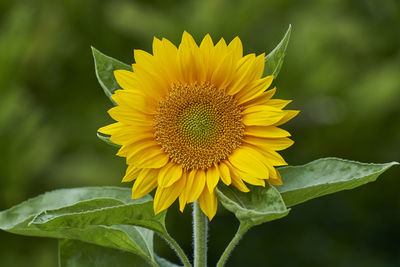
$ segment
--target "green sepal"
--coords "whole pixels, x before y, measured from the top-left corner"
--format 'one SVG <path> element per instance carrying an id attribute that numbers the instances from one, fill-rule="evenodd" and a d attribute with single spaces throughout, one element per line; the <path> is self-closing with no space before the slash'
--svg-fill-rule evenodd
<path id="1" fill-rule="evenodd" d="M 286 53 L 286 49 L 288 45 L 290 37 L 291 31 L 291 25 L 289 25 L 289 27 L 285 34 L 283 38 L 277 46 L 265 57 L 265 61 L 264 76 L 273 75 L 275 80 L 278 75 L 281 69 Z"/>
<path id="2" fill-rule="evenodd" d="M 114 70 L 127 70 L 132 71 L 132 67 L 118 60 L 104 54 L 95 48 L 91 47 L 93 55 L 95 66 L 95 71 L 98 81 L 103 89 L 105 93 L 113 103 L 115 106 L 116 104 L 111 97 L 111 96 L 115 90 L 120 89 L 120 87 L 117 82 L 114 76 Z"/>
<path id="3" fill-rule="evenodd" d="M 97 137 L 104 142 L 112 146 L 120 148 L 121 146 L 114 143 L 110 140 L 110 136 L 108 135 L 102 134 L 104 133 L 97 132 Z"/>
<path id="4" fill-rule="evenodd" d="M 93 55 L 95 67 L 95 71 L 97 79 L 106 94 L 114 105 L 117 105 L 111 97 L 114 91 L 120 89 L 120 87 L 117 82 L 114 75 L 114 70 L 128 70 L 132 71 L 132 67 L 100 52 L 100 51 L 93 47 L 91 47 Z M 110 140 L 110 136 L 97 132 L 97 137 L 106 143 L 113 146 L 120 147 L 111 141 Z"/>

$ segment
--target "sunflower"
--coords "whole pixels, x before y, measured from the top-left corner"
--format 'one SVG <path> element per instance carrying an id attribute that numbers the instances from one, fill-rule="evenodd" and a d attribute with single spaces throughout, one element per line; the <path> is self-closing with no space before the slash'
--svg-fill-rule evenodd
<path id="1" fill-rule="evenodd" d="M 271 185 L 281 185 L 282 181 L 276 166 L 288 165 L 276 151 L 282 150 L 292 145 L 288 132 L 277 127 L 297 115 L 298 111 L 290 110 L 282 110 L 290 101 L 271 98 L 277 89 L 268 90 L 273 80 L 273 76 L 263 77 L 265 55 L 248 54 L 244 56 L 241 40 L 237 37 L 228 44 L 222 38 L 215 46 L 210 35 L 206 35 L 199 46 L 188 32 L 184 32 L 178 48 L 166 39 L 153 39 L 153 55 L 141 50 L 134 50 L 134 58 L 136 63 L 132 65 L 132 71 L 118 70 L 113 73 L 122 90 L 116 90 L 111 98 L 118 104 L 107 112 L 117 122 L 99 129 L 101 133 L 109 135 L 112 142 L 121 146 L 117 155 L 125 158 L 128 166 L 122 182 L 130 182 L 135 180 L 132 190 L 132 198 L 137 199 L 157 188 L 154 198 L 154 210 L 156 214 L 166 209 L 179 197 L 180 211 L 184 210 L 186 204 L 198 200 L 201 209 L 211 220 L 216 213 L 217 207 L 216 186 L 221 178 L 223 184 L 235 186 L 239 191 L 248 192 L 247 184 L 265 187 L 265 179 Z"/>

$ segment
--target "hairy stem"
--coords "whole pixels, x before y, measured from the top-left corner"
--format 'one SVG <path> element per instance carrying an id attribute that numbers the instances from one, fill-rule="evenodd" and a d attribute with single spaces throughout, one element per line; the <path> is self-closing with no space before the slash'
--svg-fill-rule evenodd
<path id="1" fill-rule="evenodd" d="M 191 267 L 191 264 L 184 251 L 183 250 L 175 240 L 166 232 L 167 233 L 162 235 L 162 236 L 175 251 L 184 265 L 186 267 Z"/>
<path id="2" fill-rule="evenodd" d="M 221 256 L 217 264 L 217 267 L 223 267 L 231 253 L 240 240 L 250 227 L 250 226 L 244 223 L 240 223 L 239 227 L 235 235 Z"/>
<path id="3" fill-rule="evenodd" d="M 193 205 L 193 222 L 194 244 L 194 267 L 207 267 L 207 244 L 208 224 L 208 220 L 205 214 L 201 210 L 197 201 Z"/>

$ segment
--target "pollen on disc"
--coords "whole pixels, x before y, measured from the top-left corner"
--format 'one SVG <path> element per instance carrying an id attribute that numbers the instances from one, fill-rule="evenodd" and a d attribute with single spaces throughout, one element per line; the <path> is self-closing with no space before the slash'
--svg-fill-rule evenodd
<path id="1" fill-rule="evenodd" d="M 244 125 L 242 122 L 241 111 L 233 97 L 225 93 L 225 91 L 217 88 L 210 84 L 204 84 L 200 85 L 196 84 L 173 85 L 167 96 L 159 102 L 153 125 L 155 138 L 162 148 L 168 155 L 172 161 L 182 165 L 183 169 L 206 169 L 226 158 L 242 143 L 244 132 Z"/>

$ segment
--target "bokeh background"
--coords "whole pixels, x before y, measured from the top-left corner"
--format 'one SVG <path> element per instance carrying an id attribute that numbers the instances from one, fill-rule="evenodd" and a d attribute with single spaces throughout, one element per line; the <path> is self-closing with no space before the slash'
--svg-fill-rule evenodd
<path id="1" fill-rule="evenodd" d="M 88 0 L 37 0 L 33 1 L 1 0 L 0 5 L 0 211 L 31 197 L 58 188 L 97 185 L 119 185 L 125 169 L 124 160 L 115 156 L 116 150 L 97 139 L 95 130 L 111 121 L 106 112 L 111 105 L 96 80 L 90 46 L 94 46 L 105 53 L 128 63 L 133 63 L 133 48 L 151 51 L 152 36 L 166 37 L 178 45 L 183 30 L 190 31 L 198 42 L 208 32 L 216 40 L 223 37 L 230 42 L 237 34 L 243 40 L 245 52 L 259 54 L 274 48 L 291 23 L 293 30 L 285 62 L 277 81 L 278 90 L 277 97 L 294 100 L 289 108 L 302 110 L 299 116 L 285 126 L 293 135 L 295 145 L 282 153 L 290 164 L 302 164 L 321 157 L 334 156 L 368 162 L 386 162 L 400 159 L 400 2 L 393 0 L 318 0 L 300 1 L 278 0 L 150 0 L 133 1 L 121 0 L 108 1 Z M 376 182 L 357 189 L 320 198 L 295 207 L 287 217 L 252 229 L 244 238 L 226 266 L 400 266 L 400 168 L 393 167 Z M 57 266 L 57 240 L 27 237 L 0 232 L 0 265 L 6 267 L 22 266 L 43 267 Z M 235 218 L 220 207 L 219 213 L 211 224 L 209 252 L 210 266 L 214 264 L 237 227 Z M 174 204 L 167 217 L 170 231 L 191 255 L 191 234 L 190 208 L 181 215 Z M 172 260 L 176 260 L 174 253 L 157 238 L 156 252 Z"/>

